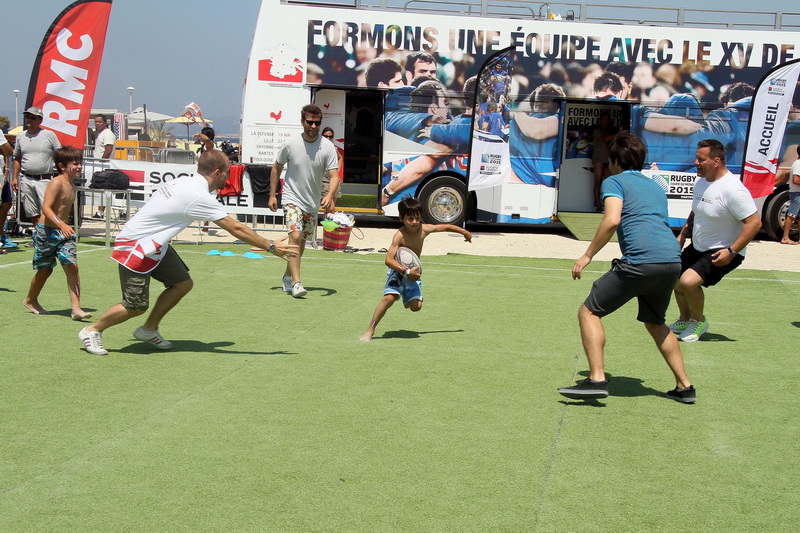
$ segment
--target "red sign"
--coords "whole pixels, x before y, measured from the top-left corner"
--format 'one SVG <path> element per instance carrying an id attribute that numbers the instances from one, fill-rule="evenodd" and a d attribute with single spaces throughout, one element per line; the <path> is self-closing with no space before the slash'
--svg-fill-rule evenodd
<path id="1" fill-rule="evenodd" d="M 302 83 L 303 79 L 303 70 L 302 63 L 300 59 L 295 58 L 292 66 L 287 69 L 282 69 L 277 75 L 271 59 L 260 60 L 258 64 L 258 80 L 263 81 L 288 82 L 298 83 Z"/>
<path id="2" fill-rule="evenodd" d="M 32 73 L 25 108 L 32 106 L 39 107 L 44 115 L 42 126 L 53 131 L 62 144 L 83 148 L 102 57 L 112 0 L 78 0 L 69 6 L 57 17 L 44 37 Z"/>

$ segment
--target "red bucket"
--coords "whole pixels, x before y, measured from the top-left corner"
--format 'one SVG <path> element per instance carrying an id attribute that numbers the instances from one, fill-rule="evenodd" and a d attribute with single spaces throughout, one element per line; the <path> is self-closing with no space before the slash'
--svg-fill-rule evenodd
<path id="1" fill-rule="evenodd" d="M 323 228 L 323 250 L 333 250 L 331 251 L 343 250 L 347 247 L 351 233 L 353 227 L 340 227 L 332 231 L 327 230 Z"/>

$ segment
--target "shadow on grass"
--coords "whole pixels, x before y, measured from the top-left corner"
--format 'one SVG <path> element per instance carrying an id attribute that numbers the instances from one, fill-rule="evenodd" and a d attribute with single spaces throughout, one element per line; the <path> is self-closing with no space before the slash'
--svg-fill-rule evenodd
<path id="1" fill-rule="evenodd" d="M 0 287 L 0 292 L 4 292 L 15 293 L 19 291 L 3 287 Z"/>
<path id="2" fill-rule="evenodd" d="M 607 373 L 607 377 L 610 381 L 609 386 L 609 398 L 618 397 L 633 397 L 652 396 L 665 397 L 665 391 L 657 390 L 643 385 L 643 380 L 625 376 L 613 376 Z M 606 407 L 606 405 L 598 400 L 599 399 L 590 399 L 570 401 L 562 400 L 559 402 L 565 405 L 569 405 L 595 407 Z M 585 377 L 588 377 L 588 371 L 578 373 Z"/>
<path id="3" fill-rule="evenodd" d="M 305 286 L 304 288 L 309 292 L 323 292 L 320 296 L 325 297 L 331 296 L 337 294 L 338 291 L 333 289 L 318 287 L 313 287 Z M 282 286 L 275 286 L 270 289 L 274 291 L 277 290 L 284 292 Z M 290 295 L 290 292 L 285 294 Z M 304 296 L 299 299 L 305 298 Z"/>
<path id="4" fill-rule="evenodd" d="M 235 342 L 229 341 L 205 342 L 193 340 L 172 340 L 173 345 L 171 349 L 167 350 L 159 350 L 146 343 L 136 340 L 132 340 L 133 343 L 118 350 L 109 350 L 110 353 L 119 353 L 143 355 L 156 354 L 167 354 L 179 352 L 212 353 L 224 355 L 259 355 L 263 356 L 286 355 L 299 355 L 295 352 L 279 351 L 258 351 L 226 350 L 221 348 L 234 346 Z"/>
<path id="5" fill-rule="evenodd" d="M 420 338 L 421 335 L 443 333 L 460 333 L 464 332 L 463 328 L 458 330 L 449 330 L 427 331 L 415 331 L 405 330 L 387 331 L 380 337 L 374 337 L 373 340 L 378 339 L 408 338 Z"/>
<path id="6" fill-rule="evenodd" d="M 791 325 L 795 327 L 800 328 L 800 322 L 796 321 L 792 322 L 791 321 Z"/>
<path id="7" fill-rule="evenodd" d="M 64 317 L 71 318 L 71 309 L 61 309 L 59 310 L 49 310 L 46 316 L 60 316 Z M 97 309 L 93 308 L 83 307 L 82 308 L 85 312 L 96 313 Z M 86 323 L 91 319 L 77 320 L 77 324 L 82 322 Z"/>
<path id="8" fill-rule="evenodd" d="M 735 340 L 728 337 L 724 335 L 715 333 L 710 333 L 706 332 L 708 333 L 703 334 L 698 342 L 734 342 Z"/>

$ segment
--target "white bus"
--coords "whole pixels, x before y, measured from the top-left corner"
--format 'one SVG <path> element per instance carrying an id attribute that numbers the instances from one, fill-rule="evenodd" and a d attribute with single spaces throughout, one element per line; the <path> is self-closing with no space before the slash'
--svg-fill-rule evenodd
<path id="1" fill-rule="evenodd" d="M 396 217 L 396 202 L 406 194 L 420 198 L 427 222 L 460 224 L 467 220 L 495 223 L 544 224 L 558 221 L 559 213 L 596 211 L 593 154 L 607 133 L 629 128 L 643 139 L 648 148 L 648 173 L 656 175 L 667 191 L 672 226 L 682 226 L 689 211 L 695 175 L 694 152 L 698 139 L 715 138 L 723 142 L 730 171 L 740 173 L 754 87 L 771 67 L 800 57 L 800 14 L 751 13 L 557 3 L 534 5 L 519 0 L 409 1 L 380 0 L 322 1 L 263 0 L 250 56 L 242 106 L 241 159 L 250 174 L 264 176 L 284 138 L 300 133 L 300 107 L 313 102 L 323 110 L 323 126 L 334 128 L 334 142 L 343 154 L 343 192 L 368 198 L 370 211 Z M 781 233 L 787 197 L 785 182 L 760 200 L 766 230 L 775 238 Z M 791 115 L 785 138 L 786 166 L 794 159 L 794 146 L 800 143 L 800 101 L 797 118 Z M 239 203 L 251 213 L 267 206 L 264 188 Z"/>

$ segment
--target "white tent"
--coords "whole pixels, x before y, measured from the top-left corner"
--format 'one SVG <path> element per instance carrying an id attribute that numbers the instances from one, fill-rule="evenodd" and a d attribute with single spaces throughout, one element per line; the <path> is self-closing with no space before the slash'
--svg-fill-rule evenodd
<path id="1" fill-rule="evenodd" d="M 148 110 L 145 114 L 143 107 L 139 107 L 127 116 L 128 121 L 130 125 L 139 124 L 143 124 L 145 120 L 145 115 L 148 122 L 163 122 L 173 118 L 172 116 Z"/>

